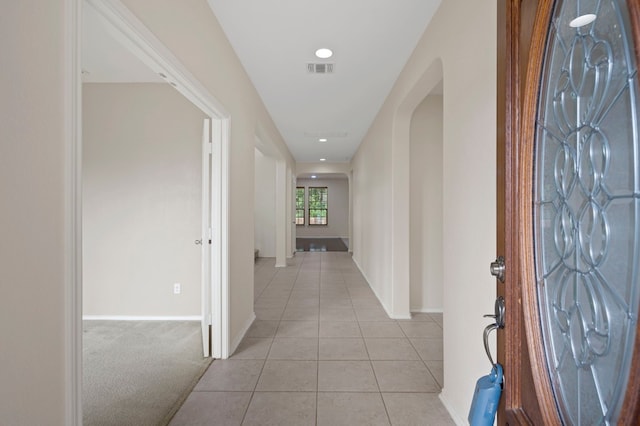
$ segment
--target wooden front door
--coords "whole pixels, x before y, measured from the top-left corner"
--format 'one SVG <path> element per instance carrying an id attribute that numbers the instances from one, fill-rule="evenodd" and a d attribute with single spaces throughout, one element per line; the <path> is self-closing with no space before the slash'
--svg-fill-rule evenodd
<path id="1" fill-rule="evenodd" d="M 640 341 L 638 322 L 640 291 L 640 93 L 637 73 L 640 51 L 640 3 L 636 0 L 498 0 L 498 154 L 497 255 L 505 257 L 505 282 L 497 281 L 497 295 L 505 297 L 505 328 L 498 331 L 498 360 L 504 367 L 504 388 L 498 413 L 498 424 L 571 425 L 640 424 Z"/>

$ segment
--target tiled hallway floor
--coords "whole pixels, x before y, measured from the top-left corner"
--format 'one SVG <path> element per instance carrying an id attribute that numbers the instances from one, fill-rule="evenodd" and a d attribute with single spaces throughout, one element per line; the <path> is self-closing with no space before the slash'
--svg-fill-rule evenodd
<path id="1" fill-rule="evenodd" d="M 257 319 L 231 359 L 214 361 L 172 421 L 171 425 L 350 425 L 445 425 L 454 424 L 438 398 L 442 383 L 442 318 L 436 314 L 420 314 L 407 321 L 389 319 L 348 253 L 328 252 L 299 252 L 286 268 L 274 268 L 274 259 L 259 259 L 255 267 L 255 311 Z"/>

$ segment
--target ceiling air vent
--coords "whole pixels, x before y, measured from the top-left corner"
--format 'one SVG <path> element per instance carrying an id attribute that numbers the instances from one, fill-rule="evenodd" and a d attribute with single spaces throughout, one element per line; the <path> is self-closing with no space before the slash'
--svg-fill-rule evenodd
<path id="1" fill-rule="evenodd" d="M 308 68 L 308 72 L 310 73 L 325 74 L 329 73 L 333 73 L 334 65 L 333 63 L 309 63 L 307 64 Z"/>

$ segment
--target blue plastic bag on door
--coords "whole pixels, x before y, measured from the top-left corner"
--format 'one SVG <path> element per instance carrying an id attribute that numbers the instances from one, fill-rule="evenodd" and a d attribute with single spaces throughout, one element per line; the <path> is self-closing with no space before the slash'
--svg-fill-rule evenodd
<path id="1" fill-rule="evenodd" d="M 483 376 L 477 381 L 468 418 L 468 420 L 471 426 L 489 426 L 493 425 L 501 394 L 503 379 L 503 370 L 501 364 L 495 364 L 489 375 Z"/>

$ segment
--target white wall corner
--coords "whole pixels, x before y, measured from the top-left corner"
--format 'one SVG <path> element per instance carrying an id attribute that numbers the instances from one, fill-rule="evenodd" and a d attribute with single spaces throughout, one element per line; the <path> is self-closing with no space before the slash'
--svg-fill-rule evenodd
<path id="1" fill-rule="evenodd" d="M 385 311 L 387 315 L 390 319 L 411 319 L 411 314 L 405 315 L 398 315 L 394 314 L 392 310 L 387 306 L 377 292 L 371 285 L 369 280 L 361 267 L 358 262 L 354 257 L 353 261 L 362 275 L 372 291 L 382 306 Z"/>
<path id="2" fill-rule="evenodd" d="M 254 313 L 253 311 L 244 326 L 235 338 L 231 343 L 228 354 L 229 356 L 233 355 L 244 338 L 249 329 L 253 323 L 256 319 L 255 311 Z"/>
<path id="3" fill-rule="evenodd" d="M 444 387 L 439 395 L 440 400 L 447 410 L 449 414 L 455 423 L 459 426 L 468 426 L 468 422 L 466 419 L 467 415 L 462 415 L 459 413 L 455 412 L 445 395 L 445 390 Z"/>

